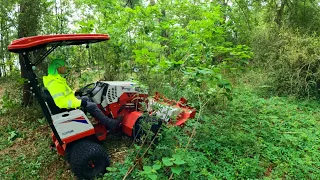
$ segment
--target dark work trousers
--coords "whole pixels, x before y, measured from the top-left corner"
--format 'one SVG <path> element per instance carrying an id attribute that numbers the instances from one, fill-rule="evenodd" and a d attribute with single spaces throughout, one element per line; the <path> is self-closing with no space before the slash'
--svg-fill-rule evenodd
<path id="1" fill-rule="evenodd" d="M 87 102 L 87 106 L 85 108 L 86 111 L 88 112 L 101 123 L 106 126 L 107 126 L 107 129 L 111 130 L 115 128 L 116 128 L 119 123 L 117 123 L 117 120 L 113 119 L 112 119 L 108 117 L 98 108 L 97 104 L 93 102 L 86 96 L 81 96 L 83 97 L 77 97 L 77 98 Z"/>

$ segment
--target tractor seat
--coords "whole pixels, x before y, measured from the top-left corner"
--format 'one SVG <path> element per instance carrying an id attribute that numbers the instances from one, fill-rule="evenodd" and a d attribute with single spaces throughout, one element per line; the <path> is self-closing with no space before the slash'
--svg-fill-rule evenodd
<path id="1" fill-rule="evenodd" d="M 44 98 L 47 103 L 48 106 L 50 110 L 52 115 L 53 115 L 64 112 L 68 111 L 68 109 L 62 108 L 64 109 L 59 109 L 61 108 L 57 107 L 52 97 L 49 92 L 46 88 L 43 88 L 43 92 Z"/>

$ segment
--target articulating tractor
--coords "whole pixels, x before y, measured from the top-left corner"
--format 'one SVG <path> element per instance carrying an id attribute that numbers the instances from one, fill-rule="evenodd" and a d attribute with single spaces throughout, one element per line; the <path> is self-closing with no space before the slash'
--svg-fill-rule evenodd
<path id="1" fill-rule="evenodd" d="M 52 52 L 57 48 L 63 46 L 78 45 L 95 43 L 109 40 L 111 38 L 106 34 L 62 34 L 60 35 L 48 35 L 28 37 L 15 40 L 7 47 L 10 52 L 18 53 L 23 59 L 23 64 L 26 70 L 27 81 L 33 94 L 37 99 L 41 107 L 43 113 L 52 131 L 52 147 L 69 162 L 71 169 L 77 178 L 82 179 L 90 179 L 103 175 L 110 164 L 109 156 L 105 148 L 99 142 L 105 140 L 109 132 L 107 128 L 99 122 L 95 123 L 91 121 L 83 110 L 79 109 L 61 109 L 56 106 L 49 92 L 45 88 L 38 84 L 38 79 L 34 72 L 39 64 Z M 122 121 L 117 129 L 121 131 L 128 136 L 134 138 L 141 137 L 142 129 L 141 122 L 145 120 L 147 116 L 157 117 L 157 122 L 154 126 L 153 131 L 159 130 L 160 126 L 164 123 L 174 126 L 183 126 L 186 121 L 195 117 L 195 109 L 187 105 L 186 99 L 182 98 L 178 101 L 169 100 L 157 93 L 150 98 L 147 93 L 142 91 L 138 84 L 133 82 L 121 81 L 97 81 L 81 88 L 76 92 L 78 96 L 86 96 L 96 103 L 106 116 L 112 118 L 116 118 L 122 115 Z M 40 49 L 45 49 L 46 51 L 43 55 L 36 59 L 32 59 L 31 52 Z"/>

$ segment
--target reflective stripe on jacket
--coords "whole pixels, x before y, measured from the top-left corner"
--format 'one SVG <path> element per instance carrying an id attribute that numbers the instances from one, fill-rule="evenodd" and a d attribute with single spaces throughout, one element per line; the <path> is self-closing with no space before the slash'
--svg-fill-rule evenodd
<path id="1" fill-rule="evenodd" d="M 53 99 L 56 105 L 60 108 L 67 108 L 67 109 L 80 107 L 81 103 L 81 100 L 80 100 L 75 97 L 73 92 L 71 88 L 67 85 L 66 81 L 67 80 L 58 74 L 54 75 L 49 74 L 48 76 L 44 76 L 43 79 L 43 83 L 45 87 L 46 87 Z"/>

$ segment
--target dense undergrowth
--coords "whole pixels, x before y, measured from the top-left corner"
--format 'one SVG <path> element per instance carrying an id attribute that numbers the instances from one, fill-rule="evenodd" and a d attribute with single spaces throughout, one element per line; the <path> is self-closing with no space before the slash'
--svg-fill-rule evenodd
<path id="1" fill-rule="evenodd" d="M 199 119 L 190 120 L 184 128 L 167 128 L 163 126 L 163 130 L 159 135 L 160 140 L 158 144 L 148 149 L 148 144 L 131 146 L 131 139 L 117 139 L 118 143 L 127 144 L 126 149 L 127 153 L 122 154 L 124 161 L 119 161 L 116 156 L 111 157 L 114 162 L 103 179 L 121 179 L 127 174 L 129 179 L 233 179 L 278 179 L 319 179 L 320 167 L 318 160 L 320 156 L 319 151 L 320 147 L 318 138 L 320 130 L 319 126 L 320 104 L 315 101 L 305 101 L 297 100 L 292 97 L 271 97 L 262 91 L 261 73 L 252 72 L 237 80 L 233 94 L 233 101 L 229 102 L 214 109 L 208 109 L 200 113 Z M 63 159 L 49 149 L 50 141 L 50 130 L 44 121 L 38 107 L 22 108 L 16 104 L 7 109 L 1 107 L 0 126 L 1 133 L 0 158 L 1 163 L 0 174 L 0 179 L 73 179 L 72 174 Z M 107 143 L 113 140 L 109 139 L 106 143 L 109 151 L 116 151 Z M 9 93 L 4 93 L 1 98 L 6 99 Z M 135 168 L 128 174 L 128 170 L 132 168 L 135 163 Z M 3 87 L 7 82 L 1 82 Z M 15 99 L 14 95 L 9 98 Z M 189 141 L 193 133 L 193 138 Z"/>
<path id="2" fill-rule="evenodd" d="M 266 69 L 267 75 L 271 77 L 268 84 L 273 92 L 280 95 L 293 95 L 302 98 L 306 98 L 319 99 L 320 80 L 319 71 L 319 66 L 320 62 L 319 55 L 319 50 L 320 38 L 314 34 L 307 34 L 306 32 L 296 29 L 286 28 L 276 29 L 268 27 L 269 28 L 262 28 L 257 31 L 253 44 L 253 51 L 255 52 L 254 63 L 259 67 L 263 67 Z"/>

